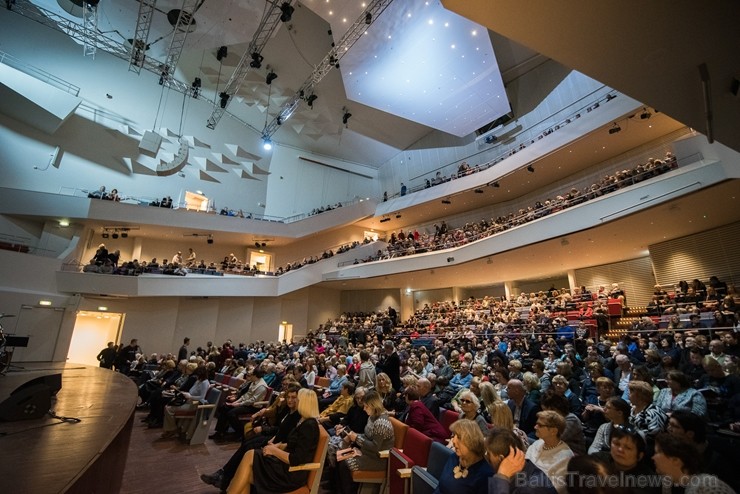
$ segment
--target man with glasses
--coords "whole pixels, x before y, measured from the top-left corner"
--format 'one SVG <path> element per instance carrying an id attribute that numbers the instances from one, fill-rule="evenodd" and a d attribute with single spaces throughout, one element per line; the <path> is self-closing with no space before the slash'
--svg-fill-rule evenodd
<path id="1" fill-rule="evenodd" d="M 561 440 L 560 436 L 565 429 L 565 419 L 555 411 L 538 411 L 535 430 L 538 440 L 528 447 L 525 457 L 546 474 L 559 493 L 567 492 L 566 478 L 568 462 L 574 455 L 566 443 Z"/>

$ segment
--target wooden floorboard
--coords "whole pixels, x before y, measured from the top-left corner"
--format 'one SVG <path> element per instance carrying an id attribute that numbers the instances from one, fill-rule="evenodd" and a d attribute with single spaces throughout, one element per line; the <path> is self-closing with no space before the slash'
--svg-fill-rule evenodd
<path id="1" fill-rule="evenodd" d="M 199 478 L 201 473 L 211 473 L 219 469 L 231 456 L 238 447 L 238 443 L 219 444 L 207 439 L 204 445 L 189 446 L 176 439 L 159 439 L 163 429 L 149 429 L 139 421 L 149 412 L 137 410 L 125 469 L 121 493 L 126 494 L 176 493 L 191 494 L 213 494 L 219 492 L 214 487 L 204 484 Z"/>

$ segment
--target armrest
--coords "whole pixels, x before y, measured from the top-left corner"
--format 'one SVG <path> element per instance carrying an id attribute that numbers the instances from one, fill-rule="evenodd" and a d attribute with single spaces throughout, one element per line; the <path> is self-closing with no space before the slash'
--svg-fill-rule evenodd
<path id="1" fill-rule="evenodd" d="M 385 458 L 385 459 L 389 458 L 389 450 L 381 450 L 383 451 L 379 451 L 378 454 L 380 458 Z"/>
<path id="2" fill-rule="evenodd" d="M 307 463 L 303 464 L 289 467 L 288 471 L 290 472 L 308 470 L 315 470 L 319 469 L 321 464 L 319 463 Z"/>
<path id="3" fill-rule="evenodd" d="M 412 469 L 410 468 L 401 468 L 396 470 L 400 478 L 404 479 L 409 478 L 411 478 L 412 474 Z"/>
<path id="4" fill-rule="evenodd" d="M 215 404 L 202 404 L 197 406 L 198 409 L 209 409 L 216 408 L 217 405 Z"/>
<path id="5" fill-rule="evenodd" d="M 258 401 L 253 403 L 253 406 L 257 408 L 263 408 L 269 405 L 269 401 Z"/>

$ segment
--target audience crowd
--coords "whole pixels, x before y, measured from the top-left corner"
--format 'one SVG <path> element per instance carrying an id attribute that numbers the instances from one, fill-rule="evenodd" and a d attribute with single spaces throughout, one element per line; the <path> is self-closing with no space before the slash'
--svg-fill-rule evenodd
<path id="1" fill-rule="evenodd" d="M 740 427 L 740 342 L 733 326 L 667 328 L 657 323 L 652 329 L 628 331 L 616 338 L 584 323 L 567 305 L 556 288 L 536 294 L 522 294 L 508 301 L 490 297 L 426 305 L 402 322 L 393 308 L 381 312 L 344 314 L 321 325 L 299 341 L 208 344 L 191 350 L 187 338 L 177 353 L 145 357 L 135 340 L 119 351 L 105 349 L 98 358 L 112 360 L 114 367 L 138 382 L 142 408 L 150 411 L 144 420 L 151 427 L 164 427 L 164 438 L 176 435 L 168 391 L 174 386 L 201 400 L 204 379 L 212 383 L 218 376 L 234 376 L 241 383 L 219 407 L 213 441 L 239 441 L 241 445 L 229 462 L 216 472 L 202 475 L 202 480 L 223 490 L 244 492 L 245 484 L 264 485 L 265 479 L 284 479 L 275 492 L 289 492 L 308 478 L 282 468 L 275 461 L 294 466 L 312 460 L 315 449 L 301 447 L 298 437 L 316 437 L 315 427 L 324 427 L 330 435 L 328 456 L 322 474 L 322 492 L 357 492 L 352 473 L 367 470 L 385 471 L 385 460 L 378 453 L 394 445 L 392 419 L 401 421 L 454 450 L 438 480 L 438 493 L 454 492 L 461 488 L 492 493 L 525 492 L 522 478 L 539 479 L 538 492 L 585 492 L 580 482 L 589 475 L 617 478 L 610 492 L 624 492 L 627 487 L 643 492 L 732 492 L 740 484 L 731 467 Z M 601 304 L 600 296 L 579 288 L 578 298 Z M 627 296 L 616 285 L 604 298 L 625 301 Z M 730 286 L 712 283 L 732 296 Z"/>

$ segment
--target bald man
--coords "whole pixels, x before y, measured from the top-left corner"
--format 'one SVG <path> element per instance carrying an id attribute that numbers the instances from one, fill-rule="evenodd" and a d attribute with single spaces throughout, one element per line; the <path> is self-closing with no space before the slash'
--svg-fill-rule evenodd
<path id="1" fill-rule="evenodd" d="M 517 379 L 510 379 L 506 385 L 506 389 L 509 399 L 507 403 L 512 412 L 515 425 L 529 435 L 534 434 L 534 427 L 537 420 L 537 413 L 540 407 L 526 397 L 527 393 L 522 382 Z"/>

